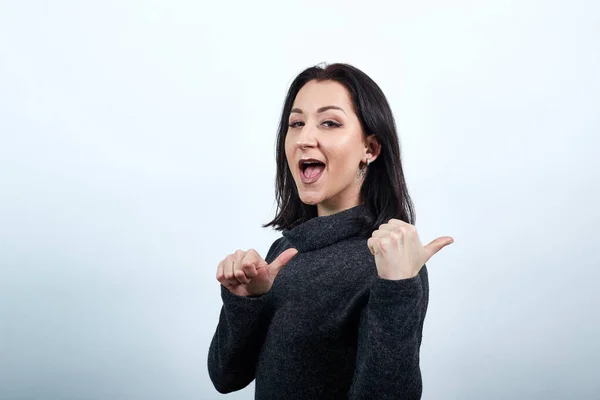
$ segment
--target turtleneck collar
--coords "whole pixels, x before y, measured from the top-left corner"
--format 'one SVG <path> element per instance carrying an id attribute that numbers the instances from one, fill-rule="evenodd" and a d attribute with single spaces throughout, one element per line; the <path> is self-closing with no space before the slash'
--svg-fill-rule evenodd
<path id="1" fill-rule="evenodd" d="M 339 212 L 331 215 L 318 217 L 313 218 L 291 229 L 282 231 L 283 236 L 300 252 L 310 251 L 331 245 L 345 239 L 358 235 L 363 226 L 361 219 L 367 212 L 367 207 L 363 204 Z"/>

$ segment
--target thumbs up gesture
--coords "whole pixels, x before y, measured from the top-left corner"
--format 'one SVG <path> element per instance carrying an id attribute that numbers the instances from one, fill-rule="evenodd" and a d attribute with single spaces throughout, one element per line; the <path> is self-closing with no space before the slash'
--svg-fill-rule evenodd
<path id="1" fill-rule="evenodd" d="M 271 288 L 275 278 L 283 266 L 285 266 L 298 252 L 296 249 L 290 248 L 281 253 L 272 263 L 268 263 L 253 249 L 244 252 L 239 250 L 234 253 L 227 256 L 224 260 L 219 263 L 216 277 L 218 281 L 232 293 L 241 296 L 258 296 L 267 293 Z"/>
<path id="2" fill-rule="evenodd" d="M 454 242 L 453 238 L 447 236 L 438 238 L 426 245 L 422 245 L 415 227 L 403 221 L 396 219 L 392 219 L 386 224 L 382 224 L 372 235 L 367 244 L 372 253 L 375 257 L 375 261 L 379 276 L 384 279 L 397 280 L 408 279 L 416 276 L 422 267 L 430 258 L 444 247 Z"/>

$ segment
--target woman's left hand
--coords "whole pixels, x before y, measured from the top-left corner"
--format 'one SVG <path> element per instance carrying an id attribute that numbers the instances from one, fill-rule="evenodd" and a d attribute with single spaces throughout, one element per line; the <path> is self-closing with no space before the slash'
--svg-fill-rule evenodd
<path id="1" fill-rule="evenodd" d="M 398 219 L 392 219 L 387 223 L 380 226 L 378 230 L 374 231 L 367 243 L 369 248 L 374 255 L 379 277 L 384 279 L 395 280 L 407 279 L 415 277 L 426 262 L 435 254 L 444 247 L 454 242 L 453 238 L 447 236 L 438 238 L 423 247 L 414 226 Z"/>

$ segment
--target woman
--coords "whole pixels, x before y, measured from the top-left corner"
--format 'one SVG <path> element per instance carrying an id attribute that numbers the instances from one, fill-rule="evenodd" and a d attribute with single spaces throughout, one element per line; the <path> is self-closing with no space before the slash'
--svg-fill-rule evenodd
<path id="1" fill-rule="evenodd" d="M 414 211 L 404 178 L 397 135 L 391 109 L 381 89 L 364 73 L 350 65 L 334 64 L 324 67 L 307 68 L 293 81 L 284 104 L 277 140 L 277 168 L 276 191 L 278 209 L 275 218 L 266 225 L 282 231 L 282 237 L 275 241 L 264 259 L 254 250 L 238 251 L 226 257 L 218 266 L 217 279 L 220 283 L 223 302 L 219 323 L 209 349 L 208 364 L 210 378 L 218 392 L 227 393 L 244 388 L 255 379 L 255 399 L 416 399 L 421 397 L 422 387 L 419 358 L 423 324 L 428 302 L 428 282 L 425 261 L 454 239 L 444 236 L 423 247 L 414 227 Z"/>

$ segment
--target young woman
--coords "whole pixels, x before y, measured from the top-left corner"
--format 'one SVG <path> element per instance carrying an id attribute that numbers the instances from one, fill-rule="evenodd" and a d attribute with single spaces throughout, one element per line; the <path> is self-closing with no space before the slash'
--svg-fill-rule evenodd
<path id="1" fill-rule="evenodd" d="M 422 391 L 419 355 L 423 325 L 428 303 L 428 281 L 425 263 L 443 247 L 453 242 L 451 237 L 441 237 L 423 247 L 414 226 L 414 211 L 403 174 L 398 138 L 390 106 L 378 85 L 360 70 L 344 63 L 323 67 L 311 67 L 299 74 L 291 85 L 284 104 L 277 140 L 276 217 L 266 225 L 282 231 L 282 237 L 275 241 L 264 259 L 255 250 L 237 251 L 218 264 L 217 279 L 221 284 L 222 308 L 218 325 L 209 349 L 208 371 L 215 388 L 222 393 L 237 391 L 255 380 L 255 399 L 419 399 Z"/>

